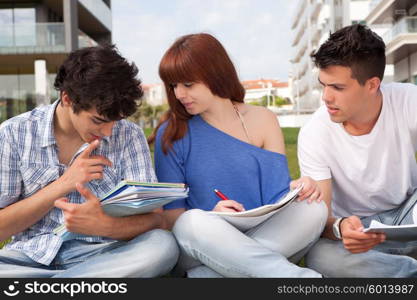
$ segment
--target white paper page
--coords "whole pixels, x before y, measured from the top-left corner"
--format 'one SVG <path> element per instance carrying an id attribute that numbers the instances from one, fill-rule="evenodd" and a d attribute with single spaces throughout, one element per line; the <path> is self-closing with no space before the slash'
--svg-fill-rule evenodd
<path id="1" fill-rule="evenodd" d="M 369 227 L 362 230 L 365 232 L 382 232 L 386 234 L 387 240 L 400 241 L 408 241 L 417 240 L 417 224 L 397 225 L 387 225 L 374 220 L 372 220 Z"/>
<path id="2" fill-rule="evenodd" d="M 303 187 L 303 185 L 300 185 L 300 186 L 293 190 L 289 192 L 282 198 L 276 203 L 272 204 L 264 205 L 250 210 L 239 212 L 218 212 L 212 211 L 209 213 L 214 214 L 221 216 L 244 217 L 255 217 L 264 215 L 270 213 L 271 211 L 275 211 L 282 207 L 283 207 L 296 197 Z"/>

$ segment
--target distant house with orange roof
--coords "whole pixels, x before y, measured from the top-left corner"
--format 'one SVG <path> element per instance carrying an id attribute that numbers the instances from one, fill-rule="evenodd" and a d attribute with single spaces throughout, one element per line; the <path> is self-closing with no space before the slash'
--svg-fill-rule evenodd
<path id="1" fill-rule="evenodd" d="M 167 98 L 164 86 L 165 85 L 161 83 L 157 83 L 155 84 L 143 84 L 141 85 L 144 92 L 143 100 L 150 105 L 154 106 L 161 105 L 167 103 Z"/>
<path id="2" fill-rule="evenodd" d="M 245 97 L 245 102 L 254 102 L 259 101 L 265 96 L 278 96 L 287 99 L 291 102 L 291 94 L 288 82 L 282 82 L 277 80 L 267 79 L 260 79 L 258 80 L 249 80 L 241 82 L 246 92 Z"/>

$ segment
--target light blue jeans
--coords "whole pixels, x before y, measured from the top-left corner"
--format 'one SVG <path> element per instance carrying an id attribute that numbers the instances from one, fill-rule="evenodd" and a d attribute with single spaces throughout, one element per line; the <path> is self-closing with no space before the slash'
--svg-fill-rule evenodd
<path id="1" fill-rule="evenodd" d="M 292 263 L 298 261 L 319 237 L 324 227 L 327 216 L 327 209 L 325 204 L 316 202 L 309 204 L 305 201 L 300 202 L 294 202 L 259 225 L 243 233 L 219 216 L 213 215 L 201 210 L 195 209 L 189 210 L 182 214 L 176 222 L 173 229 L 174 234 L 179 244 L 181 252 L 179 262 L 175 269 L 177 276 L 187 272 L 188 277 L 292 277 L 322 277 L 319 273 L 307 268 L 302 268 Z"/>
<path id="2" fill-rule="evenodd" d="M 37 263 L 21 252 L 2 249 L 0 252 L 0 277 L 24 278 L 35 277 L 60 277 L 64 278 L 81 277 L 98 277 L 102 278 L 109 277 L 119 278 L 124 277 L 155 277 L 168 273 L 176 263 L 178 258 L 179 252 L 175 239 L 171 233 L 167 231 L 159 229 L 155 229 L 140 235 L 129 241 L 117 241 L 106 243 L 90 243 L 79 240 L 71 240 L 64 242 L 60 250 L 52 263 L 48 266 Z"/>
<path id="3" fill-rule="evenodd" d="M 307 266 L 321 273 L 326 277 L 376 277 L 380 278 L 389 277 L 417 277 L 417 241 L 401 242 L 387 241 L 378 245 L 371 250 L 364 253 L 354 254 L 344 248 L 342 241 L 336 241 L 322 238 L 311 249 L 306 258 L 306 262 Z M 412 196 L 403 203 L 400 207 L 381 213 L 367 217 L 361 218 L 364 227 L 368 227 L 369 223 L 374 219 L 382 223 L 389 225 L 396 225 L 409 224 L 413 223 L 412 216 L 412 212 L 417 200 L 417 191 Z"/>

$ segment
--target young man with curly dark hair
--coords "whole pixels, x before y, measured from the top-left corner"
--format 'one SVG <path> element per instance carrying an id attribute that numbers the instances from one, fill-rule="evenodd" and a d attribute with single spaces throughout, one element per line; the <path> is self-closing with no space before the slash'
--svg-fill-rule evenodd
<path id="1" fill-rule="evenodd" d="M 156 181 L 148 146 L 142 130 L 134 124 L 123 119 L 135 113 L 137 102 L 143 94 L 137 75 L 138 71 L 135 65 L 127 62 L 118 52 L 114 46 L 108 45 L 80 49 L 71 53 L 59 69 L 54 85 L 61 97 L 51 105 L 43 106 L 10 119 L 0 126 L 0 160 L 2 164 L 0 172 L 0 240 L 12 239 L 0 253 L 0 277 L 154 277 L 169 272 L 176 262 L 178 254 L 176 243 L 171 233 L 165 230 L 166 225 L 159 211 L 147 214 L 116 218 L 105 214 L 96 195 L 104 195 L 123 179 L 152 182 Z M 53 233 L 53 229 L 64 222 L 69 231 L 81 234 L 80 238 L 64 241 Z"/>
<path id="2" fill-rule="evenodd" d="M 379 36 L 363 25 L 352 25 L 333 33 L 329 38 L 312 56 L 316 65 L 320 70 L 318 79 L 323 88 L 322 96 L 324 103 L 300 131 L 298 145 L 298 153 L 302 176 L 310 176 L 318 182 L 329 209 L 329 216 L 322 237 L 310 251 L 306 260 L 308 266 L 329 277 L 417 277 L 417 241 L 389 241 L 383 233 L 367 233 L 362 231 L 373 219 L 391 226 L 413 223 L 412 213 L 417 199 L 417 166 L 415 156 L 417 149 L 417 86 L 409 83 L 381 84 L 386 63 L 385 44 Z"/>

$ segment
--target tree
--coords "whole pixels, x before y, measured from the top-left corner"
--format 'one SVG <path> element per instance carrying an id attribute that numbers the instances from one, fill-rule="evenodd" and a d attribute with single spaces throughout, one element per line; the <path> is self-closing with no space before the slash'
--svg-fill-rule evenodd
<path id="1" fill-rule="evenodd" d="M 128 119 L 144 128 L 152 128 L 154 127 L 157 120 L 161 117 L 164 112 L 168 110 L 168 105 L 166 104 L 154 106 L 150 105 L 146 102 L 142 102 L 135 113 L 131 116 Z"/>

